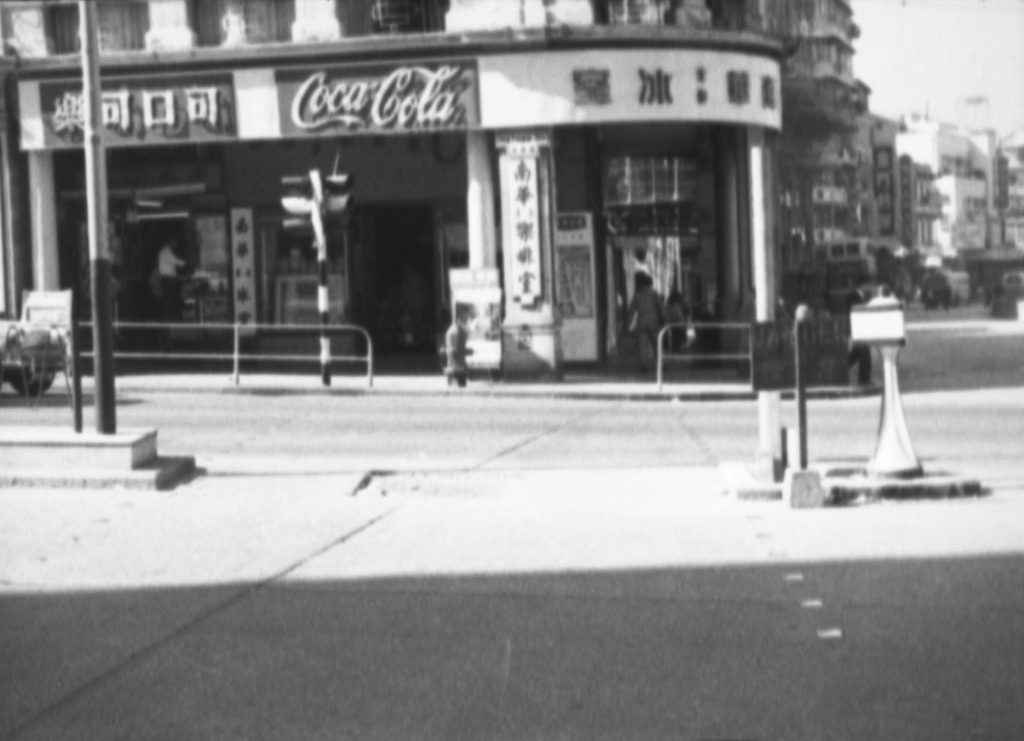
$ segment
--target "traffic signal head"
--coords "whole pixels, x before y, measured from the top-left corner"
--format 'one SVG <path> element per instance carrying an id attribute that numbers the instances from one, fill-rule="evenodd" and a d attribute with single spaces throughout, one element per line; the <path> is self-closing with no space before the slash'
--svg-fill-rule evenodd
<path id="1" fill-rule="evenodd" d="M 311 178 L 307 175 L 297 175 L 295 176 L 283 176 L 281 180 L 282 186 L 281 205 L 290 216 L 303 216 L 308 217 L 314 209 L 316 201 Z"/>
<path id="2" fill-rule="evenodd" d="M 351 192 L 354 179 L 349 173 L 323 175 L 322 184 L 323 188 L 321 208 L 324 215 L 343 215 L 354 203 L 354 197 Z"/>

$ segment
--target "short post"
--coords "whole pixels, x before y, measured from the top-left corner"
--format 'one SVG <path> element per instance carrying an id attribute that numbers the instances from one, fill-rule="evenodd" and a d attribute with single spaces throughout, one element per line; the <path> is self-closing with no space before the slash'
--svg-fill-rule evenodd
<path id="1" fill-rule="evenodd" d="M 799 470 L 803 471 L 807 469 L 808 456 L 807 433 L 806 386 L 806 378 L 805 351 L 803 337 L 805 330 L 805 323 L 809 316 L 810 311 L 808 306 L 801 304 L 796 311 L 794 327 L 795 375 L 795 391 L 796 397 L 799 446 Z"/>
<path id="2" fill-rule="evenodd" d="M 79 339 L 79 323 L 76 305 L 71 325 L 71 361 L 74 432 L 82 433 L 83 427 L 82 389 L 81 374 L 81 355 Z"/>
<path id="3" fill-rule="evenodd" d="M 660 392 L 663 388 L 663 359 L 662 352 L 663 338 L 667 328 L 662 328 L 658 334 L 657 353 L 656 360 L 657 364 L 656 368 L 657 380 L 657 390 Z"/>
<path id="4" fill-rule="evenodd" d="M 903 308 L 899 301 L 891 297 L 880 297 L 863 306 L 852 306 L 850 317 L 852 341 L 879 347 L 883 362 L 883 395 L 878 437 L 874 454 L 867 466 L 868 473 L 876 476 L 900 478 L 909 478 L 922 475 L 923 471 L 919 461 L 914 453 L 904 415 L 898 382 L 897 360 L 899 352 L 906 343 Z"/>
<path id="5" fill-rule="evenodd" d="M 825 506 L 827 498 L 819 472 L 808 470 L 806 394 L 807 378 L 805 356 L 805 340 L 806 324 L 811 315 L 808 305 L 800 305 L 795 312 L 794 332 L 795 376 L 795 393 L 797 404 L 797 413 L 799 448 L 799 467 L 795 470 L 786 468 L 783 479 L 783 497 L 794 508 L 811 508 Z"/>
<path id="6" fill-rule="evenodd" d="M 240 326 L 236 319 L 233 328 L 233 380 L 235 386 L 239 386 L 240 382 Z"/>

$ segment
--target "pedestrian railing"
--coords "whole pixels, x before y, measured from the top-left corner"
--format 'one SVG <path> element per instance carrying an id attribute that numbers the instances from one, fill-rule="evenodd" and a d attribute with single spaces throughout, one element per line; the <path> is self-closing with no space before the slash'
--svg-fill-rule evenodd
<path id="1" fill-rule="evenodd" d="M 332 324 L 325 328 L 317 324 L 200 323 L 149 322 L 113 322 L 114 346 L 114 358 L 126 360 L 211 361 L 230 362 L 234 384 L 239 385 L 243 361 L 259 361 L 280 363 L 301 363 L 320 362 L 320 344 L 312 343 L 313 350 L 307 354 L 243 351 L 243 346 L 253 333 L 259 332 L 263 338 L 276 333 L 291 333 L 319 337 L 322 332 L 332 339 L 345 336 L 362 338 L 366 353 L 331 353 L 329 360 L 331 364 L 357 363 L 365 365 L 367 386 L 372 387 L 374 370 L 372 337 L 364 327 L 350 324 Z M 159 346 L 155 349 L 145 348 L 144 336 L 147 332 L 150 340 L 169 337 L 174 333 L 179 335 L 174 348 Z M 231 339 L 230 349 L 214 350 L 218 334 Z M 181 340 L 181 336 L 194 338 L 204 336 L 198 347 L 191 347 Z M 79 332 L 83 333 L 92 328 L 91 323 L 79 323 Z M 133 335 L 135 341 L 128 343 L 131 347 L 117 347 L 125 344 L 124 339 Z M 93 358 L 93 352 L 83 348 L 82 357 Z M 352 344 L 358 348 L 359 341 Z"/>
<path id="2" fill-rule="evenodd" d="M 677 322 L 664 325 L 659 332 L 657 346 L 657 387 L 660 392 L 663 387 L 665 362 L 681 362 L 692 366 L 699 363 L 718 363 L 735 364 L 746 371 L 748 380 L 751 384 L 752 355 L 750 338 L 752 326 L 748 323 L 736 322 Z"/>

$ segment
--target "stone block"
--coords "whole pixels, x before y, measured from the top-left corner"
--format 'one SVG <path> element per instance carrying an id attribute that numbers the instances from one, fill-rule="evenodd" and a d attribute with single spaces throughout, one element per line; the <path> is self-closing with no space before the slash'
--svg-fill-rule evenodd
<path id="1" fill-rule="evenodd" d="M 819 508 L 826 505 L 826 494 L 822 481 L 820 473 L 814 470 L 801 470 L 787 469 L 783 483 L 783 499 L 788 502 L 792 508 Z"/>

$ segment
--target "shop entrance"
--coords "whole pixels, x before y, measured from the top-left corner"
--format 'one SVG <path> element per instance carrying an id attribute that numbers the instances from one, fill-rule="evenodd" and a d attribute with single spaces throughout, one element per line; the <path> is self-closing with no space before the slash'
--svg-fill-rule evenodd
<path id="1" fill-rule="evenodd" d="M 370 329 L 374 341 L 375 353 L 379 355 L 420 355 L 433 357 L 436 351 L 438 328 L 437 252 L 435 243 L 434 210 L 430 205 L 403 204 L 399 206 L 371 206 L 363 209 L 363 237 L 362 241 L 364 277 L 360 281 L 366 294 L 364 298 L 362 323 Z"/>
<path id="2" fill-rule="evenodd" d="M 141 217 L 138 221 L 126 225 L 121 282 L 118 304 L 119 318 L 126 321 L 153 321 L 161 319 L 169 321 L 181 321 L 183 317 L 161 317 L 161 300 L 154 292 L 154 288 L 150 279 L 156 266 L 158 253 L 164 244 L 171 240 L 179 246 L 181 255 L 193 268 L 196 264 L 193 239 L 188 214 L 183 212 L 152 217 Z"/>

